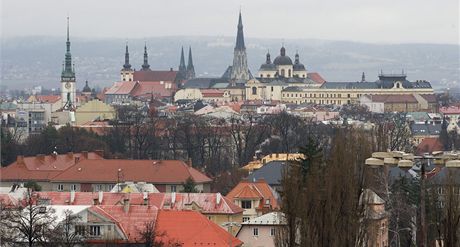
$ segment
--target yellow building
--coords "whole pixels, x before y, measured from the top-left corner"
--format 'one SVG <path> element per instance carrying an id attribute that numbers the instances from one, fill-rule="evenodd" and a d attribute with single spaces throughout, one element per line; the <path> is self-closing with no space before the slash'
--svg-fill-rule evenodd
<path id="1" fill-rule="evenodd" d="M 75 110 L 75 124 L 80 125 L 92 121 L 99 119 L 99 120 L 112 119 L 114 118 L 116 113 L 115 109 L 111 106 L 99 100 L 95 99 L 90 101 L 89 101 L 80 107 Z"/>
<path id="2" fill-rule="evenodd" d="M 299 153 L 273 153 L 263 157 L 259 160 L 255 160 L 250 162 L 245 166 L 240 169 L 245 170 L 251 173 L 253 171 L 259 169 L 267 163 L 271 162 L 272 161 L 277 161 L 296 160 L 304 157 L 304 155 Z"/>

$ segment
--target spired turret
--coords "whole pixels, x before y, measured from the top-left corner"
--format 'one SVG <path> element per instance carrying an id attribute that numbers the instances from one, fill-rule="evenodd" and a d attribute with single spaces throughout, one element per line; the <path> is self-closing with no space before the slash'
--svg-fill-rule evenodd
<path id="1" fill-rule="evenodd" d="M 129 52 L 128 45 L 126 42 L 125 53 L 125 62 L 120 72 L 121 77 L 121 81 L 133 81 L 133 76 L 134 72 L 129 61 Z"/>
<path id="2" fill-rule="evenodd" d="M 69 17 L 67 17 L 67 33 L 66 48 L 65 59 L 63 69 L 61 75 L 61 95 L 62 107 L 65 109 L 71 109 L 75 108 L 76 100 L 76 79 L 74 67 L 72 63 L 72 58 L 70 50 L 71 47 L 70 38 Z"/>

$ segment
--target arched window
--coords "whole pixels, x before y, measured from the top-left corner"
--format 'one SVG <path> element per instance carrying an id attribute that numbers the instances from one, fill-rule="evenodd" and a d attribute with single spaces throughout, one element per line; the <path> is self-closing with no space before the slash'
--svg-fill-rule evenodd
<path id="1" fill-rule="evenodd" d="M 257 95 L 257 88 L 256 87 L 252 87 L 252 95 Z"/>
<path id="2" fill-rule="evenodd" d="M 283 69 L 281 69 L 281 76 L 283 76 L 284 78 L 285 74 L 285 70 Z"/>

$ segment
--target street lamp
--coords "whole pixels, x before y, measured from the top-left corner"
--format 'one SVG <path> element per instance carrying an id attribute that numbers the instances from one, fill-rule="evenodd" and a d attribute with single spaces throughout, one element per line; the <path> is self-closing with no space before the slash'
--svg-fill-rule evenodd
<path id="1" fill-rule="evenodd" d="M 232 247 L 232 239 L 233 235 L 232 232 L 232 228 L 233 226 L 242 227 L 240 226 L 242 225 L 237 222 L 226 222 L 222 223 L 223 228 L 224 227 L 227 227 L 228 229 L 229 235 L 230 233 L 229 238 L 229 246 Z"/>

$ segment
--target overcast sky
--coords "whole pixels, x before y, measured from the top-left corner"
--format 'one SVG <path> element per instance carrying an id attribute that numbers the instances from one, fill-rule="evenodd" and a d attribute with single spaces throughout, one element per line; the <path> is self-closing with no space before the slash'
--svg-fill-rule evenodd
<path id="1" fill-rule="evenodd" d="M 438 43 L 459 44 L 459 0 L 237 0 L 63 0 L 1 0 L 1 17 L 2 37 L 8 37 L 39 35 L 49 35 L 58 36 L 65 35 L 65 16 L 70 15 L 72 36 L 92 38 L 141 38 L 157 36 L 185 35 L 202 36 L 234 36 L 236 32 L 237 16 L 241 6 L 246 37 L 298 39 L 304 38 L 357 41 L 379 43 Z"/>

